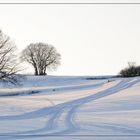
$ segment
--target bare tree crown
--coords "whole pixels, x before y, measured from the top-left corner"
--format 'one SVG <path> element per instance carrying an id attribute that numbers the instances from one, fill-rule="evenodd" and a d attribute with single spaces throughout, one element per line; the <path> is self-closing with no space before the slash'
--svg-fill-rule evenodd
<path id="1" fill-rule="evenodd" d="M 15 52 L 16 51 L 16 47 L 15 45 L 10 39 L 7 35 L 3 34 L 3 33 L 0 29 L 0 80 L 2 80 L 6 82 L 10 82 L 14 84 L 17 83 L 17 79 L 15 74 L 17 73 L 19 69 L 18 68 L 17 60 Z"/>
<path id="2" fill-rule="evenodd" d="M 22 54 L 21 59 L 27 62 L 33 66 L 35 73 L 35 75 L 46 75 L 46 71 L 47 69 L 52 70 L 56 69 L 57 67 L 60 63 L 61 56 L 53 46 L 48 44 L 42 43 L 37 43 L 33 44 L 34 43 L 30 44 L 27 48 L 22 51 Z"/>

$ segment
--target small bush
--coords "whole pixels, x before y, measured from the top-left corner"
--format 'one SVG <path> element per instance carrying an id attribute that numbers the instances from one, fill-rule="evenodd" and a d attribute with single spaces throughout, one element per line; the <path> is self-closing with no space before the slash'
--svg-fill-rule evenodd
<path id="1" fill-rule="evenodd" d="M 135 66 L 135 63 L 128 63 L 128 67 L 123 69 L 120 71 L 120 75 L 123 77 L 131 77 L 140 76 L 140 66 Z"/>

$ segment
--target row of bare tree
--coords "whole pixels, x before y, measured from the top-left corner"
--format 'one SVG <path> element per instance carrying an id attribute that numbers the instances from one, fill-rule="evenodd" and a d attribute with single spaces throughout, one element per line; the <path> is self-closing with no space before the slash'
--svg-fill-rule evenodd
<path id="1" fill-rule="evenodd" d="M 21 71 L 21 68 L 19 64 L 20 63 L 24 61 L 29 63 L 34 69 L 35 76 L 36 75 L 46 75 L 46 70 L 48 69 L 55 70 L 60 63 L 61 56 L 53 46 L 45 43 L 33 43 L 26 47 L 22 52 L 20 56 L 20 57 L 16 54 L 16 50 L 17 50 L 16 46 L 11 39 L 0 30 L 0 80 L 1 80 L 5 82 L 9 82 L 15 84 L 18 82 L 18 72 Z M 18 59 L 19 57 L 20 59 L 20 60 Z"/>

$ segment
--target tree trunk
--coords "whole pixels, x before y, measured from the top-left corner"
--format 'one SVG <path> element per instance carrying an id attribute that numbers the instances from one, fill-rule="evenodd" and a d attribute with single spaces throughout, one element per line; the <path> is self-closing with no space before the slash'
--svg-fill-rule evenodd
<path id="1" fill-rule="evenodd" d="M 37 68 L 33 68 L 35 69 L 35 75 L 39 75 L 38 72 Z"/>

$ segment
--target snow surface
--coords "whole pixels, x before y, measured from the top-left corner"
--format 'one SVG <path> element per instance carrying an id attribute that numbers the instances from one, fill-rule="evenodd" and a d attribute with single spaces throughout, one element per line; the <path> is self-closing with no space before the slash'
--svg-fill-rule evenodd
<path id="1" fill-rule="evenodd" d="M 10 86 L 5 86 L 2 84 L 0 84 L 0 140 L 14 140 L 21 139 L 36 140 L 57 139 L 61 140 L 66 139 L 82 140 L 101 139 L 113 140 L 140 139 L 140 77 L 130 78 L 113 78 L 109 77 L 97 78 L 93 78 L 82 76 L 39 76 L 26 76 L 26 78 L 21 81 L 21 85 L 16 87 Z"/>

